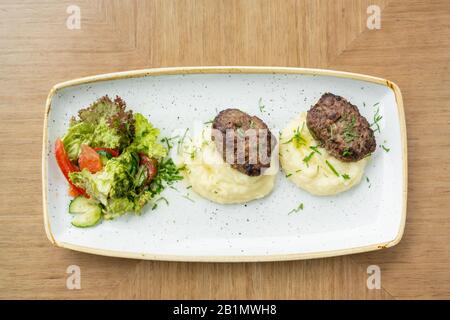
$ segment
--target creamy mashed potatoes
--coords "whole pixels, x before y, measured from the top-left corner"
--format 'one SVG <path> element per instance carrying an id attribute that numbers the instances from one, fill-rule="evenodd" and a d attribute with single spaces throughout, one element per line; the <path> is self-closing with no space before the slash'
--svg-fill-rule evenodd
<path id="1" fill-rule="evenodd" d="M 215 202 L 224 204 L 239 203 L 247 202 L 251 200 L 262 198 L 271 192 L 274 186 L 276 176 L 278 169 L 276 165 L 273 165 L 275 161 L 271 161 L 271 167 L 266 170 L 262 175 L 250 177 L 234 169 L 228 164 L 224 162 L 221 155 L 216 149 L 215 143 L 211 139 L 211 125 L 208 125 L 197 135 L 191 140 L 186 138 L 181 149 L 181 162 L 186 166 L 185 175 L 193 190 L 203 197 Z"/>
<path id="2" fill-rule="evenodd" d="M 280 156 L 280 163 L 288 179 L 293 182 L 299 187 L 315 195 L 333 195 L 348 190 L 359 183 L 364 173 L 364 169 L 368 161 L 368 157 L 357 162 L 343 162 L 333 157 L 323 148 L 317 147 L 318 143 L 311 135 L 306 125 L 306 112 L 303 112 L 288 124 L 281 133 L 279 150 Z"/>

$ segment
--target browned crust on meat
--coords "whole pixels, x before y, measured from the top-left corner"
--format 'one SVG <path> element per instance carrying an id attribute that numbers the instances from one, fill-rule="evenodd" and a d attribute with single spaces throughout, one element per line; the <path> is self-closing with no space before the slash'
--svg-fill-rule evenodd
<path id="1" fill-rule="evenodd" d="M 222 155 L 224 161 L 229 162 L 231 167 L 249 176 L 257 176 L 261 175 L 263 169 L 270 167 L 270 159 L 272 150 L 275 144 L 275 140 L 268 127 L 261 119 L 255 116 L 251 116 L 238 109 L 230 108 L 221 111 L 215 118 L 212 125 L 213 130 L 211 138 L 215 142 L 217 149 Z M 244 143 L 244 161 L 238 161 L 238 147 L 237 140 L 242 138 Z M 252 130 L 257 133 L 257 141 L 252 141 L 246 134 Z M 234 139 L 227 144 L 226 137 L 227 131 L 233 134 Z M 250 151 L 256 152 L 257 156 L 256 161 L 250 161 Z M 234 156 L 231 163 L 226 156 L 227 152 L 227 148 Z M 266 157 L 262 159 L 258 148 L 264 148 Z M 214 133 L 216 129 L 220 135 L 219 140 Z"/>
<path id="2" fill-rule="evenodd" d="M 342 97 L 329 93 L 325 93 L 313 107 L 308 111 L 306 122 L 308 128 L 315 139 L 319 141 L 324 148 L 333 156 L 338 159 L 347 162 L 354 162 L 360 160 L 375 151 L 376 147 L 376 143 L 373 130 L 371 129 L 367 119 L 360 114 L 358 108 Z"/>

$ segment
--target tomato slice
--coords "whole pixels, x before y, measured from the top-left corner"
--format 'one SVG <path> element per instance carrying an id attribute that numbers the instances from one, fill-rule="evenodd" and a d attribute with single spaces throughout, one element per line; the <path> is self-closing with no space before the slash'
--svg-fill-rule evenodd
<path id="1" fill-rule="evenodd" d="M 64 145 L 61 139 L 58 138 L 55 143 L 55 157 L 59 167 L 66 179 L 69 183 L 71 187 L 71 189 L 76 190 L 77 193 L 82 195 L 86 195 L 85 191 L 83 189 L 76 186 L 70 181 L 69 177 L 69 173 L 79 171 L 79 170 L 70 160 L 64 148 Z"/>
<path id="2" fill-rule="evenodd" d="M 94 147 L 96 148 L 92 148 L 96 151 L 105 151 L 111 154 L 113 156 L 111 157 L 115 157 L 119 156 L 120 153 L 119 150 L 115 149 L 99 147 Z"/>
<path id="3" fill-rule="evenodd" d="M 80 195 L 82 195 L 79 191 L 77 187 L 76 187 L 72 184 L 70 184 L 69 187 L 68 193 L 70 196 L 75 198 L 76 197 Z"/>
<path id="4" fill-rule="evenodd" d="M 81 144 L 81 152 L 78 161 L 81 170 L 86 169 L 84 168 L 88 169 L 91 173 L 99 172 L 102 168 L 102 163 L 99 154 L 92 148 L 87 145 L 83 144 L 82 146 Z"/>
<path id="5" fill-rule="evenodd" d="M 154 159 L 149 157 L 142 153 L 139 154 L 140 158 L 140 164 L 143 165 L 147 168 L 147 183 L 151 182 L 156 175 L 157 173 L 157 161 Z"/>

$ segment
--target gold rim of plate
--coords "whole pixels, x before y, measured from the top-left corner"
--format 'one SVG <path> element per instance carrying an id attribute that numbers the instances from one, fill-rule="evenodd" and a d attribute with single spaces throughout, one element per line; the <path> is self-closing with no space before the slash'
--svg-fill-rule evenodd
<path id="1" fill-rule="evenodd" d="M 92 254 L 115 257 L 150 260 L 198 262 L 252 262 L 297 260 L 319 258 L 353 254 L 389 248 L 399 243 L 403 235 L 405 226 L 407 207 L 407 187 L 408 183 L 407 160 L 407 142 L 405 116 L 401 91 L 395 83 L 382 78 L 361 74 L 340 71 L 321 69 L 285 67 L 231 66 L 210 66 L 206 67 L 178 67 L 145 69 L 103 74 L 80 78 L 56 84 L 50 91 L 46 101 L 43 132 L 42 165 L 43 213 L 45 230 L 47 237 L 54 246 Z M 386 86 L 394 92 L 398 110 L 400 128 L 402 151 L 403 181 L 403 208 L 400 225 L 397 235 L 393 240 L 387 242 L 358 247 L 337 250 L 316 252 L 272 255 L 254 255 L 220 256 L 166 255 L 146 253 L 137 253 L 100 249 L 76 245 L 58 241 L 54 238 L 50 226 L 47 208 L 47 165 L 46 156 L 48 152 L 47 133 L 48 117 L 51 107 L 51 100 L 58 90 L 73 86 L 104 81 L 151 76 L 189 74 L 215 74 L 299 74 L 329 76 L 359 80 Z"/>

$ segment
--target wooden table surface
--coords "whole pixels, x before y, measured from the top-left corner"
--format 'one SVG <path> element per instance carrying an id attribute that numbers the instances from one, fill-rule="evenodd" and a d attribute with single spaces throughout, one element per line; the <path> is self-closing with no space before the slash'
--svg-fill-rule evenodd
<path id="1" fill-rule="evenodd" d="M 91 1 L 85 0 L 51 1 L 35 0 L 19 1 L 1 0 L 0 9 L 0 298 L 137 298 L 142 299 L 163 298 L 280 298 L 284 299 L 319 298 L 395 299 L 408 298 L 450 298 L 450 4 L 448 0 L 381 1 L 331 0 L 327 1 L 263 0 L 155 0 Z M 268 263 L 179 263 L 130 260 L 90 255 L 53 247 L 45 236 L 42 218 L 41 181 L 41 143 L 45 100 L 49 90 L 55 83 L 87 75 L 152 67 L 193 65 L 249 65 L 329 68 L 379 76 L 396 82 L 402 90 L 406 115 L 409 156 L 408 212 L 404 238 L 396 247 L 371 253 L 316 260 Z M 66 267 L 77 264 L 81 269 L 81 290 L 67 290 L 66 285 Z M 381 9 L 381 30 L 369 30 L 366 26 L 367 6 L 376 3 Z M 66 27 L 67 6 L 77 4 L 81 10 L 81 30 L 71 30 Z M 378 265 L 381 269 L 381 290 L 368 290 L 366 286 L 368 265 Z"/>

